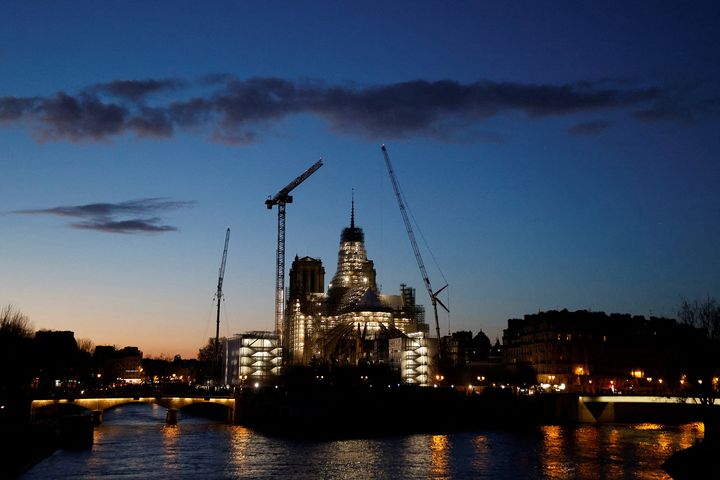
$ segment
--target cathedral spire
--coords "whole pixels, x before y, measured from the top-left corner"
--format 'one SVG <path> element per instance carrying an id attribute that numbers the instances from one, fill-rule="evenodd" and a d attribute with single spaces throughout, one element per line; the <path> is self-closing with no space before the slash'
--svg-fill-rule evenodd
<path id="1" fill-rule="evenodd" d="M 355 228 L 354 217 L 354 188 L 352 189 L 351 211 L 351 219 L 350 228 Z"/>
<path id="2" fill-rule="evenodd" d="M 343 229 L 341 236 L 341 242 L 364 242 L 364 235 L 362 229 L 356 226 L 355 219 L 355 212 L 354 191 L 353 187 L 351 197 L 351 212 L 350 225 Z"/>

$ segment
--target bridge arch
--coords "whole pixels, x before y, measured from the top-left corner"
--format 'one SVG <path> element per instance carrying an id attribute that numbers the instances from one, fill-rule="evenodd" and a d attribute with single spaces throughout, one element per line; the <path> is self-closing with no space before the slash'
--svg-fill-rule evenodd
<path id="1" fill-rule="evenodd" d="M 137 403 L 156 404 L 169 409 L 180 410 L 190 408 L 198 408 L 191 406 L 205 404 L 215 404 L 225 408 L 228 421 L 233 421 L 235 409 L 235 399 L 226 397 L 119 397 L 115 398 L 87 398 L 67 399 L 33 400 L 31 406 L 31 417 L 33 421 L 38 419 L 40 415 L 46 412 L 52 412 L 57 415 L 82 413 L 86 411 L 98 411 L 102 412 L 121 405 Z"/>

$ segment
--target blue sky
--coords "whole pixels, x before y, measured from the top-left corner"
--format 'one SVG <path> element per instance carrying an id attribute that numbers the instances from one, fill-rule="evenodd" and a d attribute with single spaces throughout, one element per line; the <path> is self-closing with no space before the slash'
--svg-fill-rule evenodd
<path id="1" fill-rule="evenodd" d="M 720 296 L 720 161 L 720 87 L 720 8 L 713 2 L 451 2 L 61 2 L 8 2 L 0 4 L 0 162 L 2 174 L 0 225 L 0 304 L 11 303 L 30 316 L 36 328 L 71 330 L 100 344 L 137 345 L 148 355 L 193 355 L 215 329 L 212 302 L 226 227 L 231 227 L 221 334 L 273 327 L 276 212 L 265 210 L 264 201 L 322 156 L 326 164 L 295 192 L 295 203 L 288 206 L 287 265 L 295 254 L 322 257 L 328 278 L 334 273 L 340 230 L 348 224 L 351 189 L 355 189 L 357 216 L 384 293 L 397 293 L 400 282 L 417 287 L 419 299 L 429 307 L 378 146 L 385 142 L 411 209 L 449 284 L 450 315 L 440 319 L 443 331 L 464 329 L 499 337 L 507 319 L 555 307 L 673 316 L 680 297 Z M 444 283 L 428 252 L 424 252 L 434 286 Z"/>

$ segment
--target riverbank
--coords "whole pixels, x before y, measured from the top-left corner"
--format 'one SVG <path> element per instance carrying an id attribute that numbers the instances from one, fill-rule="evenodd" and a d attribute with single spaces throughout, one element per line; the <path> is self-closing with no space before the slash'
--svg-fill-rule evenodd
<path id="1" fill-rule="evenodd" d="M 640 423 L 647 422 L 678 425 L 702 420 L 701 406 L 679 402 L 650 403 L 646 401 L 632 402 L 626 397 L 617 397 L 618 402 L 613 402 L 613 397 L 584 397 L 582 402 L 577 394 L 515 395 L 508 389 L 485 389 L 482 394 L 463 392 L 450 388 L 431 388 L 388 386 L 376 387 L 344 387 L 315 385 L 292 388 L 244 389 L 236 395 L 235 423 L 274 435 L 345 438 L 392 434 L 437 433 L 495 428 L 514 428 L 581 423 Z"/>
<path id="2" fill-rule="evenodd" d="M 0 427 L 2 457 L 1 478 L 14 478 L 20 475 L 57 450 L 60 445 L 59 436 L 56 428 L 49 424 L 37 424 L 33 425 L 14 425 Z"/>
<path id="3" fill-rule="evenodd" d="M 490 428 L 516 428 L 557 423 L 556 398 L 548 396 L 544 398 L 514 395 L 508 390 L 496 390 L 483 395 L 466 395 L 449 388 L 422 388 L 404 387 L 382 388 L 343 388 L 318 386 L 304 389 L 283 389 L 245 390 L 236 397 L 236 423 L 268 434 L 308 438 L 354 438 L 384 435 L 423 433 L 442 433 Z"/>

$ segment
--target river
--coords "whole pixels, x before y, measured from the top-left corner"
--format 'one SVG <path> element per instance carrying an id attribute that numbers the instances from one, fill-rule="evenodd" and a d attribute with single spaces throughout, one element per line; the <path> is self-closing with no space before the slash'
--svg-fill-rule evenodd
<path id="1" fill-rule="evenodd" d="M 240 426 L 223 424 L 197 417 L 181 415 L 178 426 L 165 426 L 165 408 L 144 404 L 129 404 L 106 412 L 103 424 L 95 429 L 93 449 L 78 452 L 59 450 L 24 474 L 22 479 L 87 479 L 104 478 L 143 479 L 191 479 L 340 478 L 344 480 L 377 478 L 492 479 L 646 479 L 669 478 L 659 467 L 672 452 L 691 446 L 702 433 L 702 424 L 667 426 L 657 424 L 546 426 L 517 431 L 493 430 L 442 435 L 423 434 L 352 440 L 314 441 L 269 437 Z M 353 422 L 354 413 L 348 412 L 348 420 Z"/>

